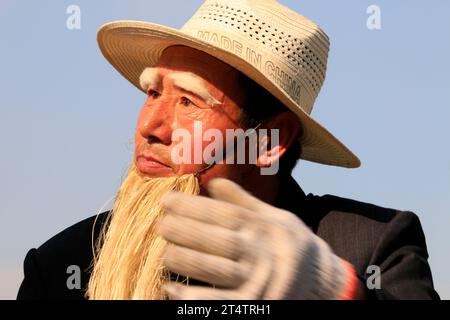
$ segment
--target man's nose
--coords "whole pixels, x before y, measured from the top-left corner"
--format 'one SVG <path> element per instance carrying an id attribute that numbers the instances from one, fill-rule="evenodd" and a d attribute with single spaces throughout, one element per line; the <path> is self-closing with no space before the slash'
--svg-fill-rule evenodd
<path id="1" fill-rule="evenodd" d="M 161 98 L 152 102 L 151 106 L 145 106 L 145 108 L 149 108 L 149 112 L 146 112 L 141 120 L 141 125 L 139 129 L 141 136 L 148 140 L 157 141 L 165 145 L 170 145 L 172 141 L 173 122 L 174 114 L 174 107 L 168 99 L 163 99 Z"/>

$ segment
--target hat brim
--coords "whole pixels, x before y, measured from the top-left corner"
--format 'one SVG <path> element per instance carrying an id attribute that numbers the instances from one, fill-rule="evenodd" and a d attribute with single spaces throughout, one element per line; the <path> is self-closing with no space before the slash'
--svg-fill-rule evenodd
<path id="1" fill-rule="evenodd" d="M 102 26 L 97 33 L 97 40 L 101 51 L 104 56 L 118 72 L 140 90 L 140 76 L 145 68 L 155 66 L 166 48 L 173 46 L 185 46 L 202 51 L 228 64 L 246 75 L 267 90 L 298 116 L 302 125 L 303 134 L 300 138 L 302 149 L 301 159 L 323 164 L 348 168 L 355 168 L 360 167 L 361 163 L 357 156 L 352 153 L 347 147 L 317 122 L 307 113 L 275 83 L 270 80 L 256 68 L 235 54 L 172 28 L 148 22 L 134 21 L 115 21 Z"/>

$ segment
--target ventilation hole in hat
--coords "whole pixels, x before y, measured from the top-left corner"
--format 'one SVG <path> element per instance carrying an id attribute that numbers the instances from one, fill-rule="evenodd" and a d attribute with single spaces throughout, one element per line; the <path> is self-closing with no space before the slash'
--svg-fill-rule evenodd
<path id="1" fill-rule="evenodd" d="M 252 41 L 256 41 L 285 57 L 289 61 L 303 74 L 304 79 L 311 87 L 316 92 L 320 89 L 325 78 L 326 65 L 326 61 L 315 55 L 315 54 L 305 42 L 284 31 L 272 26 L 261 18 L 240 9 L 222 5 L 215 3 L 203 7 L 199 13 L 200 16 L 206 16 L 215 23 L 225 25 L 236 29 L 251 37 Z"/>

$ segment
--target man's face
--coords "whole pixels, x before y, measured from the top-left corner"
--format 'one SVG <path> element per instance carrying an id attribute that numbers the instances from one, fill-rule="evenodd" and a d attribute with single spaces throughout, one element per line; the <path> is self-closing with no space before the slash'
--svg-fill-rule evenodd
<path id="1" fill-rule="evenodd" d="M 195 138 L 201 141 L 203 137 L 194 135 L 194 121 L 202 124 L 202 133 L 209 129 L 218 129 L 225 138 L 225 129 L 240 129 L 241 106 L 244 100 L 244 96 L 239 87 L 239 75 L 237 71 L 224 63 L 202 52 L 186 47 L 171 47 L 165 51 L 157 66 L 147 74 L 148 94 L 147 100 L 140 113 L 135 136 L 135 162 L 138 169 L 141 173 L 149 177 L 167 177 L 196 173 L 207 167 L 203 158 L 201 164 L 189 163 L 175 164 L 171 156 L 173 148 L 177 145 L 172 135 L 176 129 L 184 129 L 191 134 L 191 155 L 199 151 L 194 148 Z M 243 168 L 236 165 L 217 164 L 200 176 L 200 181 L 202 185 L 212 178 L 220 176 L 237 181 Z M 211 142 L 200 142 L 203 149 Z"/>

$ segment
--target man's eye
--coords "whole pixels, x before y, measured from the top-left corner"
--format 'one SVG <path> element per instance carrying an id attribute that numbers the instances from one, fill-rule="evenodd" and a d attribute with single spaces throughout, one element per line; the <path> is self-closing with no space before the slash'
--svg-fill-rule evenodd
<path id="1" fill-rule="evenodd" d="M 181 100 L 181 104 L 185 106 L 190 106 L 195 105 L 191 100 L 185 97 L 182 97 Z"/>
<path id="2" fill-rule="evenodd" d="M 154 90 L 149 90 L 148 92 L 148 96 L 155 99 L 159 98 L 161 95 L 160 93 Z"/>

